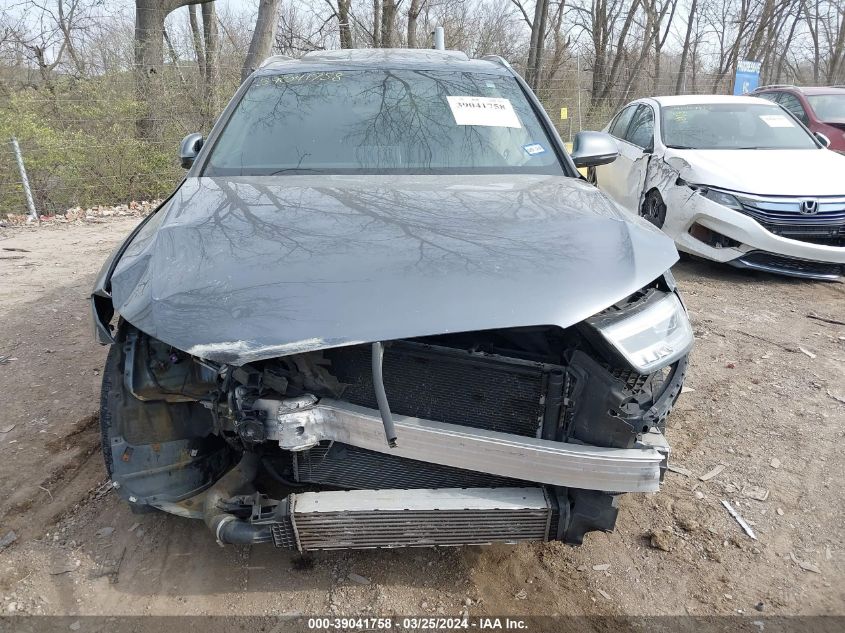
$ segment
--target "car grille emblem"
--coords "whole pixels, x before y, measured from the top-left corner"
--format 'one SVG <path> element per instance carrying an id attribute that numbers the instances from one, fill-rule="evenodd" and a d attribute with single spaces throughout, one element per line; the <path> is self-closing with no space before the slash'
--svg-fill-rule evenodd
<path id="1" fill-rule="evenodd" d="M 804 215 L 815 215 L 818 211 L 818 200 L 814 199 L 806 199 L 801 201 L 800 206 L 800 213 Z"/>

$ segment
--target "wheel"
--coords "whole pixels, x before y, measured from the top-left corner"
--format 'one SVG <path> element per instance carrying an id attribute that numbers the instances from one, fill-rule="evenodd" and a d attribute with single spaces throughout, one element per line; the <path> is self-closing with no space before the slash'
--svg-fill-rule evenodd
<path id="1" fill-rule="evenodd" d="M 597 187 L 597 173 L 595 167 L 588 167 L 587 172 L 586 178 L 589 183 Z"/>
<path id="2" fill-rule="evenodd" d="M 658 228 L 662 228 L 666 217 L 666 206 L 660 194 L 657 190 L 652 190 L 646 196 L 641 206 L 640 215 Z"/>

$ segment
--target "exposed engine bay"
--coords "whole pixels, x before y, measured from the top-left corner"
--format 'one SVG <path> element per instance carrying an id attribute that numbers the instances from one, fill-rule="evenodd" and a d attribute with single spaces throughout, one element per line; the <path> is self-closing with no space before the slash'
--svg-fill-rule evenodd
<path id="1" fill-rule="evenodd" d="M 205 521 L 220 543 L 273 543 L 278 547 L 302 550 L 476 544 L 556 539 L 579 545 L 588 531 L 614 529 L 619 493 L 658 490 L 670 449 L 664 438 L 665 420 L 682 388 L 687 354 L 644 374 L 623 363 L 586 322 L 566 329 L 551 326 L 491 330 L 322 349 L 234 366 L 201 359 L 169 346 L 122 321 L 106 367 L 103 389 L 103 447 L 113 485 L 136 511 L 155 508 Z M 623 313 L 666 293 L 651 287 L 608 309 Z"/>

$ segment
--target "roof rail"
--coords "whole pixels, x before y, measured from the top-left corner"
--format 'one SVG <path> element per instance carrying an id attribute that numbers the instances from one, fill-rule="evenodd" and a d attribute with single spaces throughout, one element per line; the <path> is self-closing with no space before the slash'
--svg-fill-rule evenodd
<path id="1" fill-rule="evenodd" d="M 512 67 L 505 59 L 500 56 L 496 55 L 486 55 L 480 58 L 481 60 L 493 62 L 503 66 L 509 70 L 513 71 Z"/>
<path id="2" fill-rule="evenodd" d="M 752 93 L 766 89 L 785 88 L 794 88 L 800 90 L 800 87 L 793 84 L 771 84 L 757 87 Z"/>
<path id="3" fill-rule="evenodd" d="M 270 64 L 277 62 L 284 61 L 296 60 L 296 58 L 287 55 L 277 54 L 268 57 L 262 61 L 258 68 L 263 68 Z"/>

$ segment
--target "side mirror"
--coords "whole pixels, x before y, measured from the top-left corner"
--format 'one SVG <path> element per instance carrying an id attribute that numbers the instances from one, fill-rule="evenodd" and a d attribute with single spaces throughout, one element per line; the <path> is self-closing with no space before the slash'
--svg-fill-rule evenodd
<path id="1" fill-rule="evenodd" d="M 817 140 L 826 148 L 829 148 L 831 142 L 829 138 L 825 135 L 819 132 L 815 132 L 814 135 Z"/>
<path id="2" fill-rule="evenodd" d="M 575 135 L 571 156 L 576 167 L 592 167 L 612 163 L 619 155 L 618 147 L 613 137 L 606 133 L 591 131 L 582 131 Z"/>
<path id="3" fill-rule="evenodd" d="M 199 152 L 203 145 L 204 140 L 202 135 L 198 133 L 193 133 L 186 136 L 182 141 L 180 147 L 180 163 L 183 168 L 188 169 L 192 166 Z"/>

